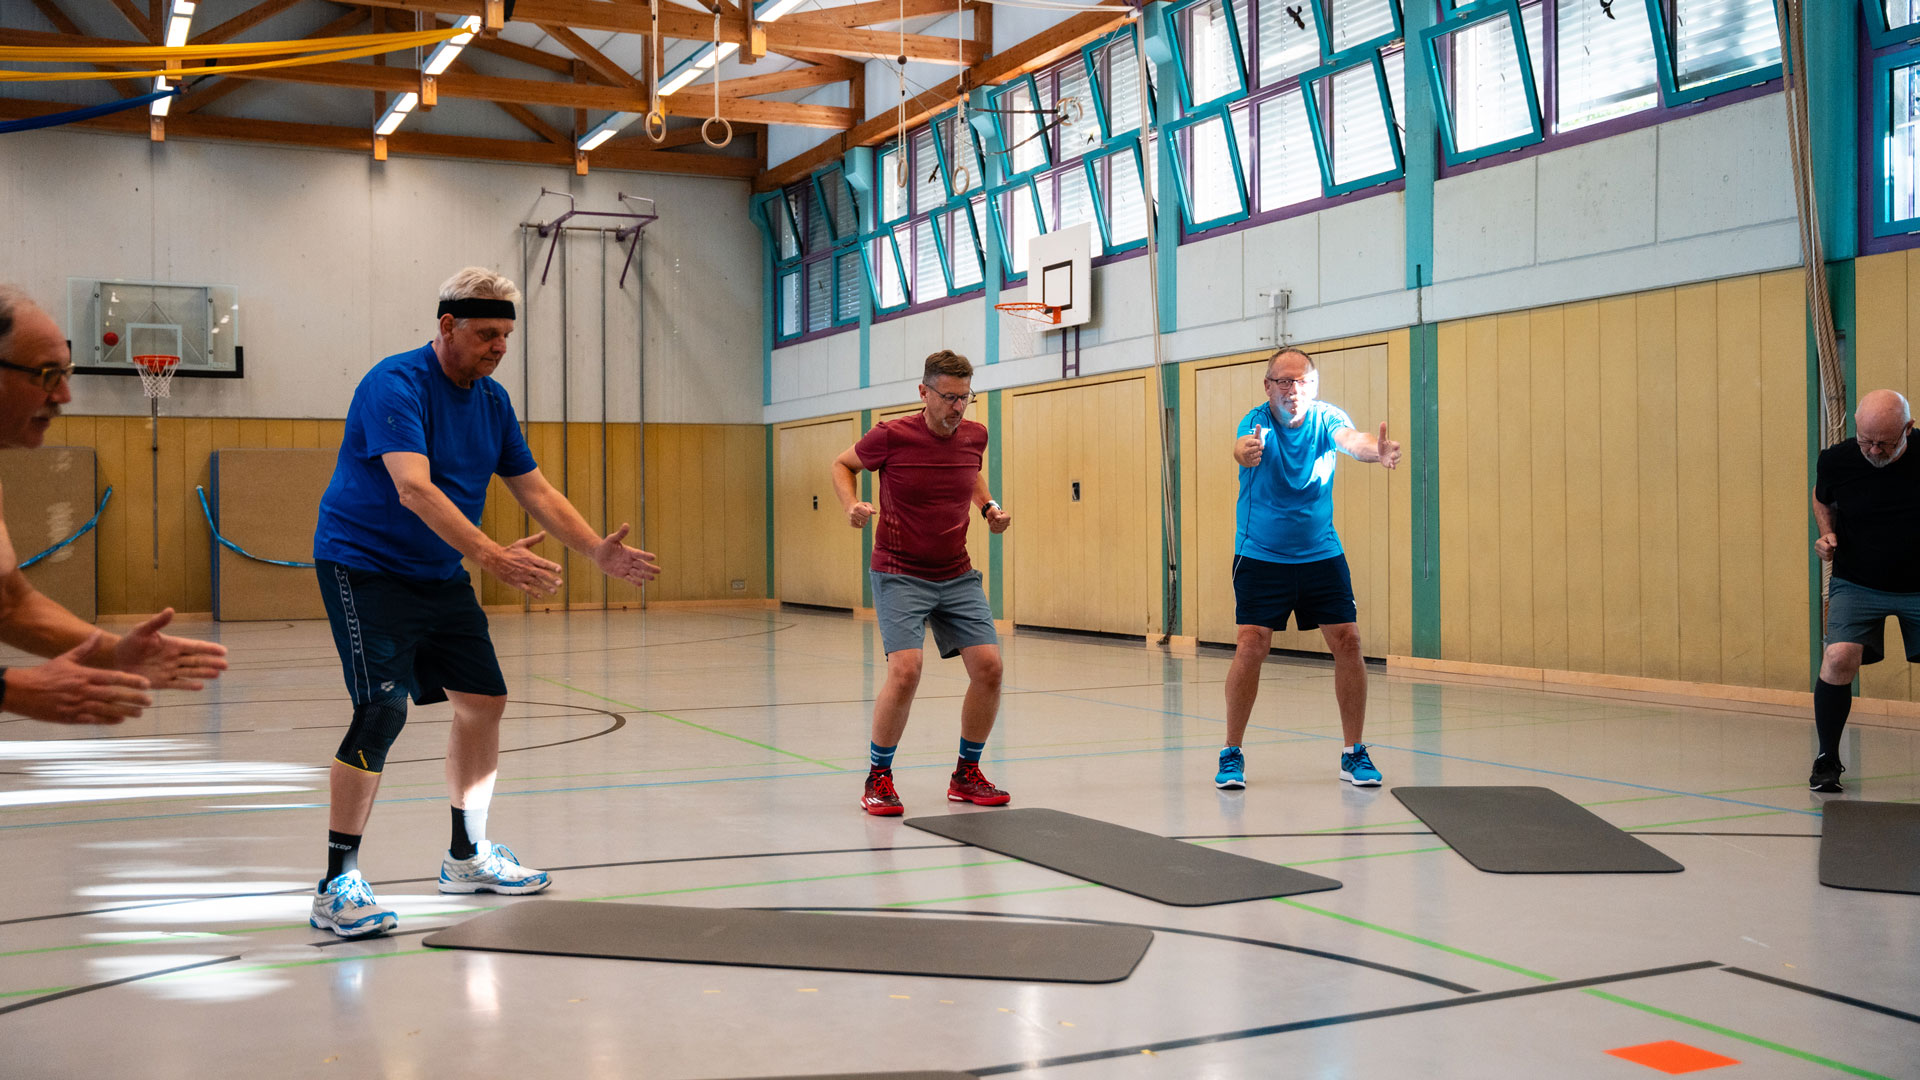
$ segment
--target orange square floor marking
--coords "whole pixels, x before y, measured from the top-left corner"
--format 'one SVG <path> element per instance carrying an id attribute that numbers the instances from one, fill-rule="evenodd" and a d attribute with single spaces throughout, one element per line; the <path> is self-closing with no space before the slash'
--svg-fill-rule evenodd
<path id="1" fill-rule="evenodd" d="M 1664 1041 L 1607 1050 L 1608 1054 L 1672 1075 L 1694 1072 L 1741 1063 L 1734 1059 L 1676 1041 Z"/>

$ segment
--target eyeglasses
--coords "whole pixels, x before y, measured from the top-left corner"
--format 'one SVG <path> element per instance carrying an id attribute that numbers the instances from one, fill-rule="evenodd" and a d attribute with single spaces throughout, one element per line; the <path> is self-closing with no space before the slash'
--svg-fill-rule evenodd
<path id="1" fill-rule="evenodd" d="M 1897 438 L 1889 440 L 1872 440 L 1861 438 L 1856 438 L 1858 446 L 1863 450 L 1870 450 L 1876 452 L 1890 452 L 1901 444 L 1907 437 L 1907 430 L 1903 430 L 1902 434 Z"/>
<path id="2" fill-rule="evenodd" d="M 60 385 L 70 379 L 75 369 L 72 364 L 38 367 L 30 367 L 0 360 L 0 368 L 20 372 L 31 376 L 30 381 L 43 391 L 52 392 Z"/>
<path id="3" fill-rule="evenodd" d="M 1308 384 L 1313 377 L 1310 375 L 1299 379 L 1277 378 L 1269 377 L 1265 378 L 1265 383 L 1270 386 L 1276 387 L 1284 391 Z"/>
<path id="4" fill-rule="evenodd" d="M 973 403 L 977 398 L 977 394 L 972 392 L 961 394 L 949 394 L 938 392 L 930 387 L 926 387 L 929 393 L 945 402 L 951 407 L 956 407 Z"/>

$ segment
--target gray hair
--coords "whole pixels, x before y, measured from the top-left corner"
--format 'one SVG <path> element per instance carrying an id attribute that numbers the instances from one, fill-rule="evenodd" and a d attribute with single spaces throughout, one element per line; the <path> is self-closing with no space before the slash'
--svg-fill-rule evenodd
<path id="1" fill-rule="evenodd" d="M 7 358 L 13 344 L 14 326 L 19 314 L 36 306 L 30 297 L 18 287 L 0 283 L 0 359 Z"/>
<path id="2" fill-rule="evenodd" d="M 511 280 L 484 267 L 470 266 L 459 271 L 440 286 L 438 300 L 445 301 L 467 299 L 495 299 L 517 302 L 521 297 L 521 292 Z"/>

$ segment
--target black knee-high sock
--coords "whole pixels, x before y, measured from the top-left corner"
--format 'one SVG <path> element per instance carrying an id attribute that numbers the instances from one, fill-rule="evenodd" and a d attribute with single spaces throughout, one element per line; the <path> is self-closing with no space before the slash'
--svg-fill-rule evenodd
<path id="1" fill-rule="evenodd" d="M 362 836 L 328 830 L 328 867 L 326 875 L 319 884 L 323 890 L 330 881 L 344 873 L 356 871 L 358 851 Z"/>
<path id="2" fill-rule="evenodd" d="M 1817 676 L 1813 691 L 1815 724 L 1819 742 L 1819 754 L 1839 757 L 1839 741 L 1850 711 L 1851 703 L 1851 683 L 1834 685 Z"/>

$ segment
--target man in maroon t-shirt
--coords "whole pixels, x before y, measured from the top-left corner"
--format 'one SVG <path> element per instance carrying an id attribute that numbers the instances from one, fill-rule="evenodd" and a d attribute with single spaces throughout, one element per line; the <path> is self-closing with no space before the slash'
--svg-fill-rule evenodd
<path id="1" fill-rule="evenodd" d="M 875 703 L 870 749 L 870 769 L 861 806 L 872 815 L 899 815 L 903 810 L 890 769 L 921 676 L 925 635 L 930 622 L 942 658 L 961 656 L 970 680 L 962 707 L 959 759 L 949 784 L 949 800 L 1001 806 L 1011 799 L 983 776 L 978 762 L 997 715 L 1003 671 L 997 636 L 978 572 L 972 569 L 965 545 L 970 511 L 977 506 L 994 534 L 1006 531 L 1012 519 L 991 497 L 982 470 L 988 435 L 983 425 L 963 419 L 971 394 L 972 367 L 966 358 L 944 349 L 928 357 L 919 389 L 924 411 L 877 425 L 832 463 L 835 488 L 852 528 L 861 529 L 878 513 L 872 504 L 858 500 L 856 474 L 862 468 L 879 472 L 882 512 L 878 514 L 871 567 L 875 606 L 887 659 L 887 677 Z"/>

